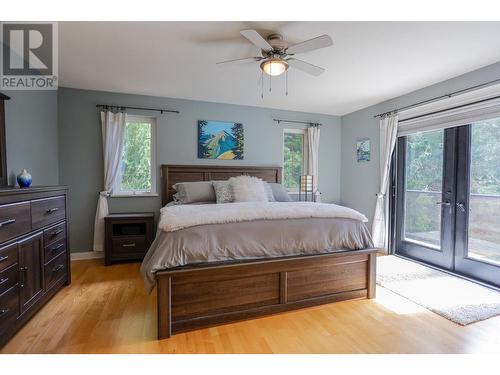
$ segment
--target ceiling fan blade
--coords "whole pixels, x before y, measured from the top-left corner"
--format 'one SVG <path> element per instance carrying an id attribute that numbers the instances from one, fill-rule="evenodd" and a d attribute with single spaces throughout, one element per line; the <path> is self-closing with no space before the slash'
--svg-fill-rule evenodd
<path id="1" fill-rule="evenodd" d="M 295 54 L 302 53 L 322 48 L 327 47 L 333 45 L 333 41 L 330 36 L 326 35 L 322 35 L 317 37 L 291 46 L 286 49 L 286 54 Z"/>
<path id="2" fill-rule="evenodd" d="M 263 59 L 262 57 L 247 57 L 249 58 L 236 59 L 218 62 L 217 61 L 216 65 L 222 65 L 237 64 L 241 64 L 246 63 L 259 61 Z"/>
<path id="3" fill-rule="evenodd" d="M 325 70 L 325 69 L 306 62 L 304 61 L 293 58 L 290 58 L 286 60 L 289 65 L 290 66 L 297 69 L 301 70 L 312 75 L 317 76 L 321 75 Z"/>
<path id="4" fill-rule="evenodd" d="M 268 51 L 272 50 L 273 48 L 257 31 L 253 30 L 249 29 L 251 30 L 244 30 L 240 31 L 241 36 L 242 35 L 252 43 L 261 49 L 261 50 Z"/>

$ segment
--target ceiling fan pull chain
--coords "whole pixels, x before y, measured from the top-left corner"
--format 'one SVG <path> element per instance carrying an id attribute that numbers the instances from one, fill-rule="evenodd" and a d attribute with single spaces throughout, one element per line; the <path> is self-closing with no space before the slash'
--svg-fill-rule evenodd
<path id="1" fill-rule="evenodd" d="M 287 97 L 288 95 L 288 69 L 285 74 L 286 81 L 285 90 L 286 88 L 285 92 Z"/>
<path id="2" fill-rule="evenodd" d="M 269 75 L 269 86 L 270 84 L 269 88 L 269 92 L 272 92 L 272 75 Z"/>
<path id="3" fill-rule="evenodd" d="M 263 79 L 263 71 L 261 71 L 261 99 L 263 99 L 264 84 Z"/>

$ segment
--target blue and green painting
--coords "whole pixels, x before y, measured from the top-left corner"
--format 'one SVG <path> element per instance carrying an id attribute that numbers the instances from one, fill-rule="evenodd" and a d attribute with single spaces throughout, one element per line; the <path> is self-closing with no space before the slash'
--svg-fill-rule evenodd
<path id="1" fill-rule="evenodd" d="M 361 139 L 363 140 L 358 140 L 356 145 L 357 159 L 358 162 L 366 162 L 370 161 L 371 157 L 371 153 L 370 140 L 368 139 Z"/>
<path id="2" fill-rule="evenodd" d="M 243 124 L 239 123 L 200 120 L 198 123 L 198 158 L 207 159 L 238 160 L 243 160 L 244 141 Z"/>

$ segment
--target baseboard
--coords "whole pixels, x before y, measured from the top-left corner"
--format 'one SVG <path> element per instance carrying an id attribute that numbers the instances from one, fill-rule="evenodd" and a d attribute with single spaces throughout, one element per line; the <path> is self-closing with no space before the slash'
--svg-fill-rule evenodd
<path id="1" fill-rule="evenodd" d="M 95 259 L 99 259 L 104 258 L 104 252 L 97 252 L 92 251 L 88 252 L 81 252 L 71 253 L 71 261 L 80 260 Z"/>

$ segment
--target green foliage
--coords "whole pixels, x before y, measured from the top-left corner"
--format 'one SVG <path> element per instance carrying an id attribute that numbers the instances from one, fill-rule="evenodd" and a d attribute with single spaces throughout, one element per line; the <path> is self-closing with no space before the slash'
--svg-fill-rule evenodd
<path id="1" fill-rule="evenodd" d="M 125 130 L 123 155 L 122 160 L 122 190 L 127 191 L 151 191 L 151 131 L 149 123 L 127 123 Z"/>
<path id="2" fill-rule="evenodd" d="M 304 138 L 302 134 L 290 133 L 285 133 L 284 138 L 284 187 L 291 189 L 299 189 L 300 176 L 303 174 L 304 152 Z"/>
<path id="3" fill-rule="evenodd" d="M 243 125 L 239 123 L 235 123 L 232 128 L 232 132 L 233 134 L 236 139 L 236 145 L 233 151 L 235 156 L 235 159 L 240 160 L 244 159 L 243 158 L 244 144 L 244 136 Z"/>
<path id="4" fill-rule="evenodd" d="M 471 193 L 476 194 L 483 194 L 500 195 L 500 118 L 491 120 L 483 121 L 473 124 L 472 129 L 471 168 Z"/>
<path id="5" fill-rule="evenodd" d="M 413 134 L 407 137 L 406 170 L 406 205 L 405 233 L 440 232 L 441 206 L 436 204 L 441 199 L 443 168 L 443 148 L 444 130 Z M 500 119 L 493 119 L 472 124 L 471 149 L 471 194 L 500 195 Z M 411 192 L 411 190 L 425 191 L 423 192 Z"/>

